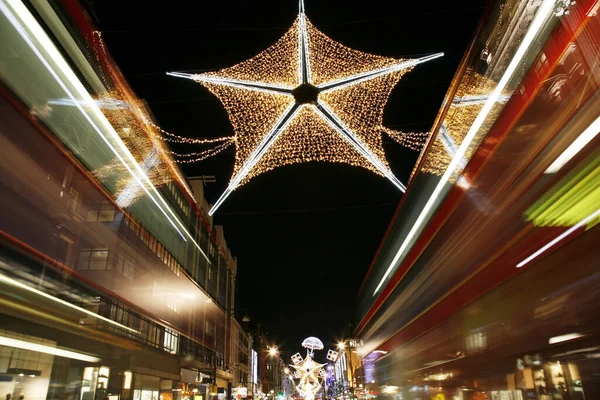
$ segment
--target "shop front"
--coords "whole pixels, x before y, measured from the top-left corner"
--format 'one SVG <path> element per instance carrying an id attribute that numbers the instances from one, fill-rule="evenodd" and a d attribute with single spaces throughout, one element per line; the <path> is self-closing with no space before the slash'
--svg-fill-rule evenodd
<path id="1" fill-rule="evenodd" d="M 212 380 L 211 376 L 193 369 L 181 368 L 180 381 L 174 393 L 178 394 L 179 398 L 175 398 L 172 400 L 205 400 L 209 399 L 210 388 Z"/>
<path id="2" fill-rule="evenodd" d="M 246 399 L 248 396 L 248 389 L 244 386 L 240 386 L 232 388 L 232 399 L 237 400 Z"/>
<path id="3" fill-rule="evenodd" d="M 56 341 L 41 338 L 36 336 L 17 333 L 0 329 L 0 393 L 18 400 L 22 395 L 25 400 L 45 400 L 49 399 L 72 400 L 103 400 L 106 395 L 108 368 L 95 366 L 101 360 L 96 357 L 70 349 L 58 346 Z"/>

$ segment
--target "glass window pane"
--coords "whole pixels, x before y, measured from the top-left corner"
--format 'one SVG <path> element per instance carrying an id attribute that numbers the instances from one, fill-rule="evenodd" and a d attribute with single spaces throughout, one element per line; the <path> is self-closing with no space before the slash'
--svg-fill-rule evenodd
<path id="1" fill-rule="evenodd" d="M 108 249 L 101 249 L 99 250 L 93 250 L 91 254 L 90 262 L 89 267 L 90 270 L 103 270 L 105 269 L 108 256 Z"/>
<path id="2" fill-rule="evenodd" d="M 81 251 L 80 252 L 76 265 L 76 269 L 81 270 L 87 270 L 90 258 L 91 253 L 89 249 L 85 249 Z"/>
<path id="3" fill-rule="evenodd" d="M 97 220 L 101 222 L 109 222 L 114 220 L 115 215 L 115 211 L 113 210 L 102 210 L 98 212 L 98 215 Z"/>
<path id="4" fill-rule="evenodd" d="M 86 217 L 86 221 L 88 221 L 93 222 L 98 220 L 98 211 L 88 211 Z"/>

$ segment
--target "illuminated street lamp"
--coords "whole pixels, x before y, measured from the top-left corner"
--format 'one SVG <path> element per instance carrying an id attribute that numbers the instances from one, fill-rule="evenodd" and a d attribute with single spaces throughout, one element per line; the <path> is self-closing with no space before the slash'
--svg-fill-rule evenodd
<path id="1" fill-rule="evenodd" d="M 273 359 L 272 362 L 272 376 L 273 382 L 275 385 L 275 378 L 277 373 L 278 367 L 277 357 L 278 353 L 278 348 L 275 346 L 273 346 L 268 349 L 268 353 L 271 358 Z M 273 395 L 273 400 L 274 400 L 275 396 L 274 394 Z M 272 389 L 271 393 L 275 393 Z"/>
<path id="2" fill-rule="evenodd" d="M 339 341 L 337 345 L 338 349 L 343 350 L 345 349 L 345 343 L 343 341 Z"/>

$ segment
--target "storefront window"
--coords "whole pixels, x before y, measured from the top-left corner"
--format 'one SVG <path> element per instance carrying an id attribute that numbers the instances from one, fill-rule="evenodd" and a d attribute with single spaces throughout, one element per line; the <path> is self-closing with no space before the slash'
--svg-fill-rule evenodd
<path id="1" fill-rule="evenodd" d="M 103 400 L 105 396 L 110 372 L 109 368 L 103 367 L 90 367 L 91 363 L 100 361 L 99 358 L 71 349 L 58 346 L 57 342 L 29 335 L 0 330 L 0 394 L 9 395 L 14 399 L 35 400 L 57 399 L 66 400 Z"/>

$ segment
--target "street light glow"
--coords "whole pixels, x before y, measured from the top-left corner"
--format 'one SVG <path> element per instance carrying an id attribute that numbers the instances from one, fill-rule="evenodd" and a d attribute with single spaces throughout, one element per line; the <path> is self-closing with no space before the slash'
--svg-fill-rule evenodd
<path id="1" fill-rule="evenodd" d="M 338 342 L 337 347 L 338 345 L 338 349 L 342 350 L 345 349 L 345 343 L 343 342 Z"/>
<path id="2" fill-rule="evenodd" d="M 269 349 L 269 355 L 274 356 L 278 353 L 278 351 L 276 347 L 272 347 L 270 348 Z"/>

